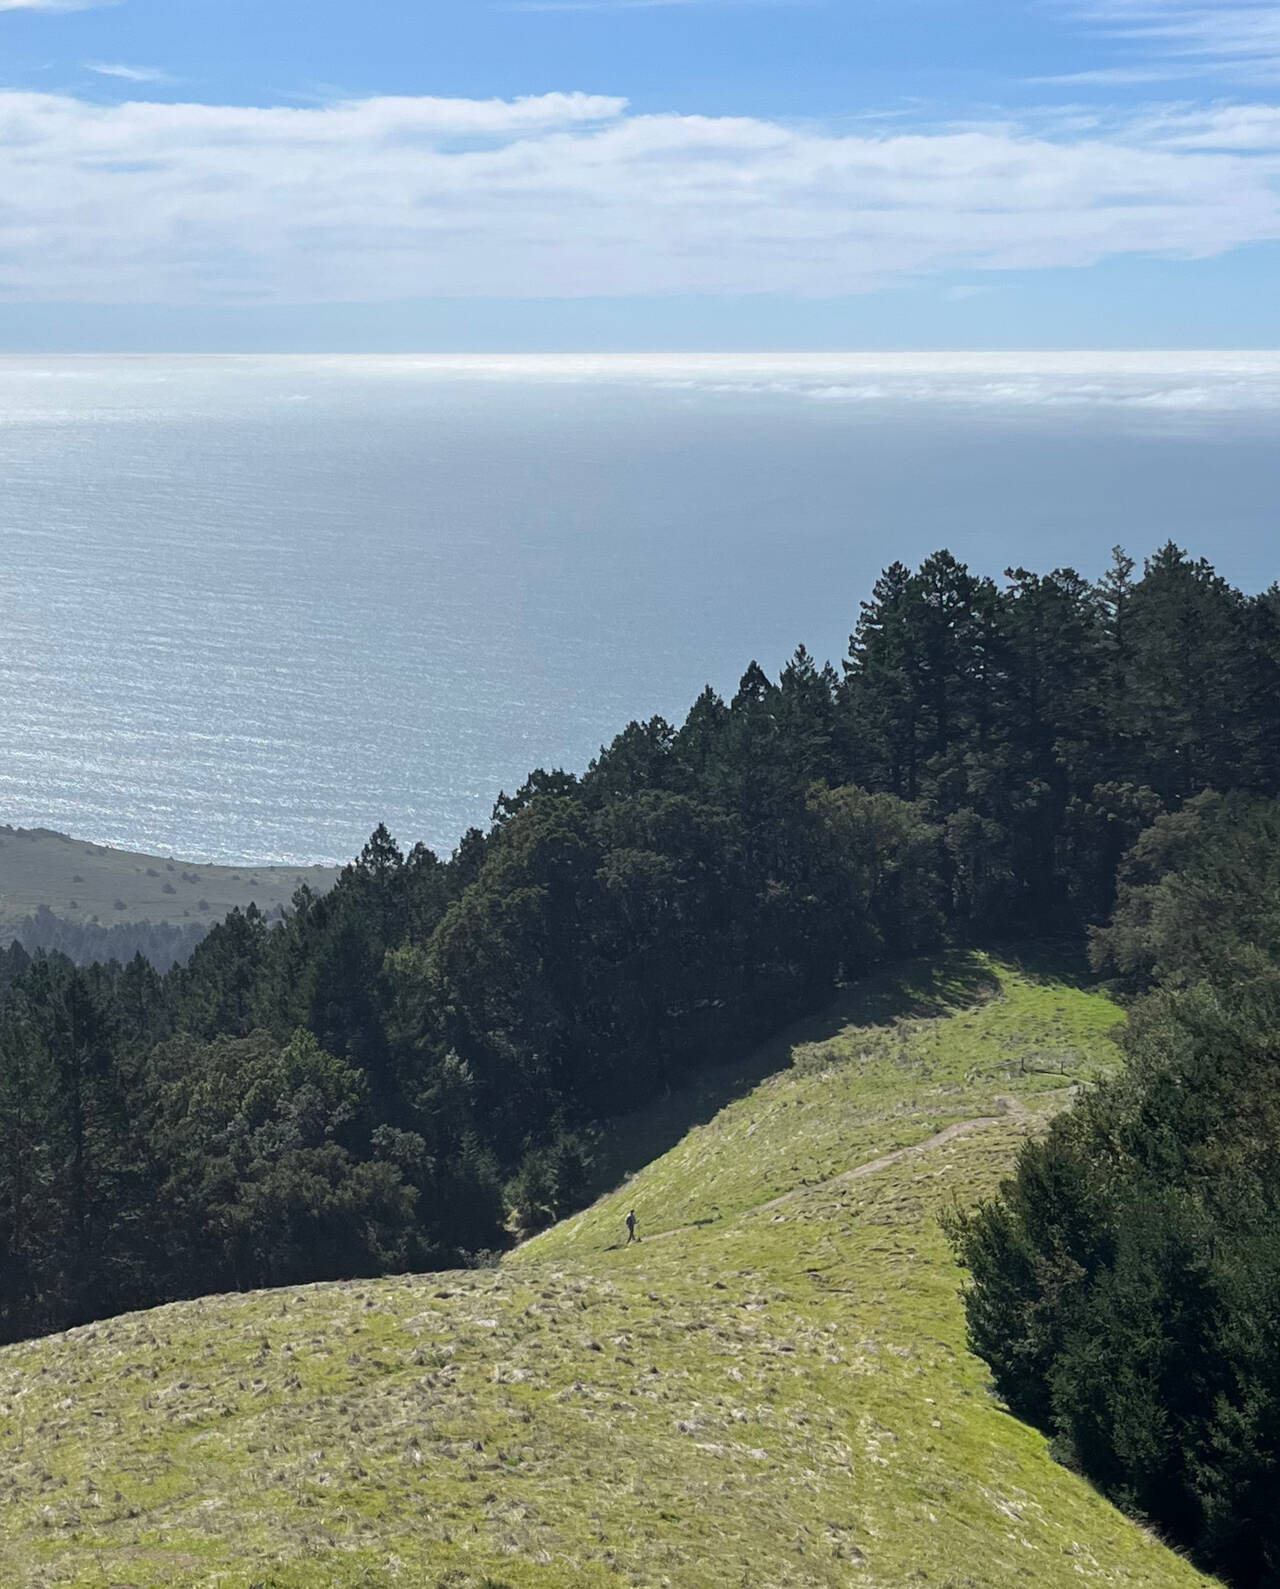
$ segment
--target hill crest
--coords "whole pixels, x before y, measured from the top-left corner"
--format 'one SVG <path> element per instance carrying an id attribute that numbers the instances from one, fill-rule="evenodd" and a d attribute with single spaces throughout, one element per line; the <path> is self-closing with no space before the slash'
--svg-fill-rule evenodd
<path id="1" fill-rule="evenodd" d="M 279 912 L 303 883 L 320 893 L 335 882 L 339 869 L 325 865 L 231 866 L 191 862 L 94 843 L 46 828 L 26 829 L 0 825 L 0 934 L 9 933 L 43 906 L 63 921 L 77 925 L 212 924 L 233 910 L 254 903 L 268 916 Z"/>

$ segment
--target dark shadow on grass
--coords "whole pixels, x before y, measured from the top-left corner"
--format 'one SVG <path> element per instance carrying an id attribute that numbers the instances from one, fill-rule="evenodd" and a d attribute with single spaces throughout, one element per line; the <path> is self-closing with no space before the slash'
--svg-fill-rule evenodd
<path id="1" fill-rule="evenodd" d="M 635 1111 L 601 1123 L 594 1168 L 583 1202 L 593 1201 L 671 1149 L 695 1127 L 709 1122 L 718 1112 L 770 1076 L 789 1068 L 794 1047 L 825 1042 L 849 1028 L 886 1026 L 899 1019 L 924 1019 L 983 1002 L 999 993 L 999 981 L 973 948 L 959 948 L 887 967 L 841 990 L 822 1008 L 795 1021 L 739 1059 L 706 1068 L 663 1097 Z"/>
<path id="2" fill-rule="evenodd" d="M 1048 983 L 1057 983 L 1080 988 L 1097 989 L 1106 980 L 1090 968 L 1085 949 L 1078 937 L 1064 940 L 1022 940 L 1006 942 L 994 941 L 985 946 L 993 956 L 1015 968 L 1030 980 Z"/>

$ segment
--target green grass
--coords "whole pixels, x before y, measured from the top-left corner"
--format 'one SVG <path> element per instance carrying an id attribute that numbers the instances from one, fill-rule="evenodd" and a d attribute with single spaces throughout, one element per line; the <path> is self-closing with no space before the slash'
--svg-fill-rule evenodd
<path id="1" fill-rule="evenodd" d="M 48 830 L 0 827 L 0 929 L 13 927 L 43 904 L 63 920 L 81 924 L 96 922 L 107 927 L 121 923 L 211 924 L 235 909 L 255 902 L 265 914 L 288 902 L 303 882 L 319 893 L 330 887 L 338 875 L 335 868 L 316 866 L 233 867 L 197 864 L 94 844 Z"/>
<path id="2" fill-rule="evenodd" d="M 953 1196 L 969 1201 L 995 1186 L 1024 1136 L 1067 1097 L 1063 1084 L 1112 1065 L 1115 1009 L 1099 994 L 973 958 L 872 991 L 871 1012 L 932 1010 L 869 1026 L 853 1004 L 795 1049 L 796 1065 L 760 1082 L 590 1211 L 530 1242 L 493 1270 L 324 1286 L 181 1304 L 0 1352 L 0 1583 L 27 1586 L 221 1585 L 228 1589 L 342 1589 L 399 1584 L 426 1589 L 632 1585 L 637 1589 L 785 1589 L 803 1586 L 1169 1586 L 1205 1581 L 1049 1458 L 1043 1438 L 1003 1413 L 964 1343 L 957 1276 L 936 1218 Z M 980 1117 L 990 1123 L 861 1178 L 826 1181 L 888 1151 L 926 1141 L 940 1125 Z M 622 1152 L 704 1105 L 712 1082 L 630 1123 Z M 649 1233 L 665 1225 L 673 1234 L 620 1248 L 621 1216 L 634 1202 Z"/>
<path id="3" fill-rule="evenodd" d="M 708 1125 L 697 1125 L 637 1179 L 531 1245 L 541 1255 L 573 1251 L 616 1238 L 628 1207 L 636 1206 L 643 1235 L 703 1221 L 719 1222 L 799 1186 L 816 1184 L 882 1154 L 925 1140 L 956 1121 L 1028 1108 L 1061 1107 L 1069 1089 L 1119 1062 L 1112 1034 L 1122 1014 L 1106 997 L 1057 979 L 1034 979 L 980 955 L 957 955 L 945 960 L 922 962 L 852 995 L 831 1013 L 791 1033 L 790 1062 L 717 1111 Z M 623 1139 L 650 1140 L 649 1110 L 619 1132 Z M 699 1112 L 678 1097 L 660 1109 L 695 1119 Z"/>

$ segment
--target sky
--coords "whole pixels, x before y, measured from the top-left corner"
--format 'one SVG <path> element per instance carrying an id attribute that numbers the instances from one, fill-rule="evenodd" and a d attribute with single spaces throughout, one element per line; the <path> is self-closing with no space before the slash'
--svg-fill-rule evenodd
<path id="1" fill-rule="evenodd" d="M 542 0 L 0 0 L 0 351 L 457 351 L 1280 348 L 1280 0 Z"/>

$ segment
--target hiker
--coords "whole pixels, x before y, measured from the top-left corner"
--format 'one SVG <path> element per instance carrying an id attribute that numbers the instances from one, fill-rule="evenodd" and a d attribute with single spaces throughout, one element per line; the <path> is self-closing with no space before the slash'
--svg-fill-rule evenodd
<path id="1" fill-rule="evenodd" d="M 633 1208 L 628 1214 L 625 1221 L 628 1231 L 628 1244 L 639 1239 L 636 1235 L 636 1215 Z"/>

